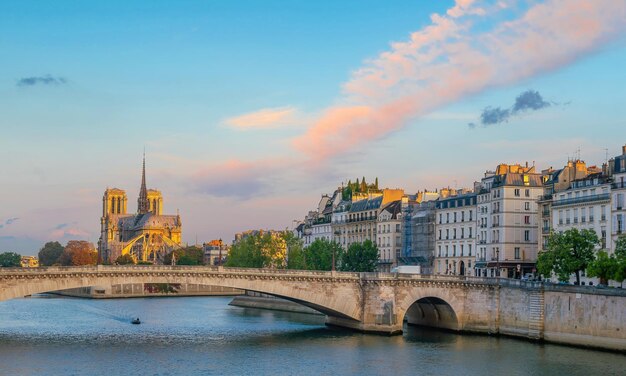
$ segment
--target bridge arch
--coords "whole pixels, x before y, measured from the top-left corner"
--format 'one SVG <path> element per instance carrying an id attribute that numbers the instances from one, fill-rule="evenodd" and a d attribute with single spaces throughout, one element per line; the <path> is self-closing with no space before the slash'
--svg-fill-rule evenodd
<path id="1" fill-rule="evenodd" d="M 144 267 L 134 266 L 99 266 L 95 267 L 54 267 L 29 270 L 17 269 L 13 272 L 1 271 L 0 276 L 0 301 L 27 296 L 38 293 L 84 287 L 121 284 L 164 283 L 199 284 L 234 288 L 262 293 L 286 299 L 309 307 L 329 316 L 351 321 L 359 321 L 362 315 L 359 295 L 358 274 L 348 273 L 317 272 L 207 267 L 151 266 Z"/>
<path id="2" fill-rule="evenodd" d="M 398 308 L 397 312 L 399 318 L 411 325 L 418 325 L 457 331 L 462 330 L 464 322 L 464 310 L 463 297 L 458 289 L 448 287 L 448 288 L 439 287 L 421 287 L 413 289 L 410 293 L 398 302 Z"/>

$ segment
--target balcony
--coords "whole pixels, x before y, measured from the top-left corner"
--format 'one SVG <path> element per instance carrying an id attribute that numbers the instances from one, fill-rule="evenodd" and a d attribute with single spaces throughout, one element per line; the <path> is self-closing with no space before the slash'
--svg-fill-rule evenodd
<path id="1" fill-rule="evenodd" d="M 611 186 L 612 189 L 626 189 L 626 182 L 614 182 L 616 183 L 612 183 Z"/>
<path id="2" fill-rule="evenodd" d="M 555 206 L 571 205 L 584 203 L 598 201 L 610 201 L 610 193 L 604 193 L 602 194 L 592 195 L 574 198 L 562 199 L 554 201 L 552 205 Z"/>

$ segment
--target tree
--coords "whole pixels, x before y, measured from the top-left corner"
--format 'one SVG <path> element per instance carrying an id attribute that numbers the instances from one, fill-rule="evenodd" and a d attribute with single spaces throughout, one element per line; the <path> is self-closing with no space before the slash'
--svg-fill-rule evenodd
<path id="1" fill-rule="evenodd" d="M 539 255 L 538 266 L 539 273 L 548 278 L 553 271 L 559 280 L 564 282 L 569 280 L 571 274 L 575 274 L 576 278 L 576 284 L 580 284 L 580 272 L 585 270 L 594 259 L 594 250 L 599 241 L 595 231 L 586 229 L 581 230 L 575 229 L 571 229 L 561 233 L 553 233 L 549 236 L 548 241 L 547 249 Z"/>
<path id="2" fill-rule="evenodd" d="M 67 243 L 63 252 L 59 258 L 59 263 L 64 266 L 71 266 L 94 265 L 97 263 L 97 253 L 91 243 L 87 241 L 82 241 L 72 240 Z"/>
<path id="3" fill-rule="evenodd" d="M 64 248 L 59 242 L 56 241 L 52 242 L 48 242 L 39 250 L 38 256 L 39 262 L 41 266 L 50 266 L 58 263 L 60 257 L 64 250 Z"/>
<path id="4" fill-rule="evenodd" d="M 614 274 L 613 279 L 623 285 L 623 282 L 626 278 L 626 236 L 620 236 L 616 242 L 614 255 L 615 255 L 617 265 L 616 265 Z"/>
<path id="5" fill-rule="evenodd" d="M 5 252 L 0 254 L 0 267 L 21 267 L 21 255 L 14 252 Z"/>
<path id="6" fill-rule="evenodd" d="M 306 269 L 311 270 L 332 270 L 333 254 L 336 267 L 340 262 L 343 256 L 343 250 L 337 242 L 321 238 L 323 239 L 317 239 L 307 247 L 304 249 Z"/>
<path id="7" fill-rule="evenodd" d="M 600 284 L 607 285 L 609 279 L 614 279 L 617 273 L 617 269 L 619 265 L 617 260 L 614 255 L 609 256 L 606 251 L 599 251 L 597 255 L 595 260 L 590 263 L 587 269 L 587 275 L 593 277 L 598 277 L 600 280 Z"/>
<path id="8" fill-rule="evenodd" d="M 276 233 L 278 232 L 267 232 L 263 233 L 259 233 L 247 236 L 233 245 L 229 251 L 226 266 L 235 267 L 239 267 L 262 268 L 266 267 L 273 268 L 283 268 L 287 267 L 287 255 L 288 245 L 286 239 L 286 232 Z"/>
<path id="9" fill-rule="evenodd" d="M 164 257 L 164 264 L 168 265 L 172 263 L 172 255 L 175 255 L 175 265 L 200 265 L 204 264 L 204 254 L 202 249 L 198 247 L 194 246 L 189 246 L 176 249 L 171 252 Z"/>
<path id="10" fill-rule="evenodd" d="M 245 237 L 233 245 L 229 251 L 226 266 L 233 267 L 241 267 L 262 268 L 267 262 L 266 258 L 262 253 L 261 247 L 259 245 L 260 239 L 260 235 L 251 235 L 246 237 Z"/>
<path id="11" fill-rule="evenodd" d="M 291 269 L 302 270 L 306 269 L 305 257 L 304 253 L 302 240 L 297 238 L 292 231 L 286 231 L 283 237 L 285 241 L 287 249 L 287 261 L 286 265 L 287 269 Z"/>
<path id="12" fill-rule="evenodd" d="M 126 265 L 135 264 L 133 257 L 129 254 L 123 254 L 125 255 L 121 255 L 116 259 L 115 264 L 120 265 Z"/>
<path id="13" fill-rule="evenodd" d="M 377 248 L 369 239 L 362 243 L 353 243 L 342 256 L 341 270 L 345 271 L 360 272 L 371 272 L 375 271 L 378 259 L 379 252 Z"/>

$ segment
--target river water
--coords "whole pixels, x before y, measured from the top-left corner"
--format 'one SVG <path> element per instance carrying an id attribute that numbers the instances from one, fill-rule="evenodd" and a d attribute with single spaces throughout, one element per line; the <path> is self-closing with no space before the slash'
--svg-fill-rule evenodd
<path id="1" fill-rule="evenodd" d="M 241 308 L 228 306 L 229 297 L 144 298 L 112 300 L 89 300 L 53 297 L 35 297 L 0 302 L 0 375 L 265 375 L 575 375 L 626 375 L 626 355 L 551 345 L 542 345 L 514 339 L 454 334 L 409 327 L 403 336 L 390 337 L 360 334 L 345 330 L 325 327 L 323 317 L 319 316 Z M 141 317 L 142 325 L 130 325 L 131 317 Z"/>

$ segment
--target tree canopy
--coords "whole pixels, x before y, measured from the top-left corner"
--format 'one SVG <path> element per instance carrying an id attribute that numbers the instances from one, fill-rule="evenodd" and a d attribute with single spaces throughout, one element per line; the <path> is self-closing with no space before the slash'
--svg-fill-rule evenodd
<path id="1" fill-rule="evenodd" d="M 288 232 L 279 233 L 271 232 L 265 232 L 248 235 L 233 245 L 229 251 L 226 266 L 235 267 L 266 268 L 283 268 L 287 266 L 287 253 L 288 245 L 287 238 L 292 246 L 296 245 L 295 240 L 289 237 Z M 295 251 L 293 263 L 296 263 L 298 250 Z"/>
<path id="2" fill-rule="evenodd" d="M 334 254 L 335 266 L 338 270 L 344 253 L 342 248 L 337 242 L 328 240 L 324 238 L 314 240 L 308 247 L 304 248 L 305 268 L 309 270 L 318 270 L 327 271 L 332 270 L 333 256 Z"/>
<path id="3" fill-rule="evenodd" d="M 204 257 L 203 250 L 196 246 L 189 246 L 176 249 L 168 254 L 164 258 L 164 264 L 168 265 L 172 264 L 172 255 L 175 255 L 175 265 L 204 265 Z"/>
<path id="4" fill-rule="evenodd" d="M 549 279 L 554 271 L 559 280 L 564 282 L 569 280 L 571 274 L 575 274 L 576 278 L 576 284 L 580 284 L 580 272 L 585 270 L 594 259 L 594 254 L 595 248 L 599 241 L 595 231 L 586 229 L 581 230 L 575 229 L 570 229 L 562 233 L 552 233 L 549 237 L 547 246 L 545 250 L 539 254 L 538 258 L 537 267 L 538 273 Z"/>
<path id="5" fill-rule="evenodd" d="M 377 248 L 369 239 L 362 243 L 355 243 L 351 244 L 346 252 L 342 254 L 341 265 L 341 270 L 355 272 L 372 272 L 376 270 L 377 263 L 379 256 L 379 252 Z"/>
<path id="6" fill-rule="evenodd" d="M 123 254 L 125 255 L 121 255 L 115 260 L 115 264 L 120 265 L 128 265 L 133 264 L 135 263 L 133 257 L 129 254 Z"/>
<path id="7" fill-rule="evenodd" d="M 59 263 L 59 259 L 65 248 L 57 241 L 47 242 L 40 250 L 38 254 L 39 264 L 42 266 L 50 266 Z"/>
<path id="8" fill-rule="evenodd" d="M 59 259 L 59 263 L 64 266 L 71 266 L 94 265 L 97 263 L 97 253 L 91 243 L 87 241 L 69 240 L 64 250 Z"/>
<path id="9" fill-rule="evenodd" d="M 3 252 L 5 253 L 0 253 L 0 267 L 21 267 L 21 255 L 14 252 Z"/>

